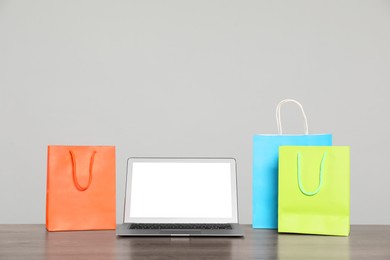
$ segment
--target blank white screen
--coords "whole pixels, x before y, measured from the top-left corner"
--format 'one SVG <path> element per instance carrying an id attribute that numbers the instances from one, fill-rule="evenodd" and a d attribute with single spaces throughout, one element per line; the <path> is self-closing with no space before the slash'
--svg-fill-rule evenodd
<path id="1" fill-rule="evenodd" d="M 133 162 L 132 175 L 130 213 L 130 218 L 232 218 L 232 200 L 231 167 L 230 163 L 194 163 L 160 162 Z"/>

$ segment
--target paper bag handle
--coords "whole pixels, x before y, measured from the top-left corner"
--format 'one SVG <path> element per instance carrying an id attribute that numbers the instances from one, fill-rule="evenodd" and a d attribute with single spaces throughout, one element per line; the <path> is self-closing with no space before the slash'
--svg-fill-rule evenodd
<path id="1" fill-rule="evenodd" d="M 307 118 L 302 105 L 297 101 L 293 99 L 285 99 L 281 101 L 280 101 L 276 108 L 276 119 L 278 131 L 279 135 L 282 135 L 282 127 L 280 111 L 281 111 L 281 106 L 286 103 L 290 102 L 294 103 L 298 105 L 302 113 L 304 120 L 304 129 L 305 135 L 308 135 L 308 127 Z"/>
<path id="2" fill-rule="evenodd" d="M 87 185 L 83 187 L 79 184 L 77 177 L 76 170 L 76 158 L 72 150 L 69 151 L 71 157 L 72 163 L 72 171 L 73 181 L 75 186 L 79 191 L 83 191 L 87 190 L 90 186 L 92 181 L 92 173 L 94 160 L 96 152 L 97 151 L 93 151 L 93 152 L 90 159 L 89 172 L 89 177 Z"/>
<path id="3" fill-rule="evenodd" d="M 323 183 L 323 170 L 327 154 L 327 152 L 324 152 L 321 162 L 320 169 L 319 180 L 319 184 L 315 191 L 310 192 L 305 190 L 303 187 L 301 176 L 301 154 L 302 153 L 298 152 L 297 157 L 297 166 L 298 184 L 299 188 L 304 195 L 311 196 L 315 195 L 321 190 Z"/>

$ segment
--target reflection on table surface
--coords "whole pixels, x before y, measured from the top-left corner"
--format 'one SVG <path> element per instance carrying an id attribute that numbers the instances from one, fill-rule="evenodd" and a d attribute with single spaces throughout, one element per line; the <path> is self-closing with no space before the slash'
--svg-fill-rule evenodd
<path id="1" fill-rule="evenodd" d="M 338 260 L 346 260 L 350 259 L 349 252 L 349 237 L 320 236 L 310 235 L 282 234 L 277 235 L 277 253 L 278 259 L 284 260 L 289 259 L 315 259 L 322 258 Z"/>
<path id="2" fill-rule="evenodd" d="M 350 237 L 320 236 L 312 235 L 278 234 L 276 230 L 252 229 L 250 225 L 244 225 L 245 237 L 241 238 L 201 238 L 141 237 L 116 237 L 114 230 L 106 231 L 49 232 L 48 233 L 43 225 L 0 225 L 0 259 L 67 259 L 71 258 L 84 259 L 228 259 L 332 259 L 340 260 L 353 259 L 390 259 L 390 226 L 352 226 Z"/>

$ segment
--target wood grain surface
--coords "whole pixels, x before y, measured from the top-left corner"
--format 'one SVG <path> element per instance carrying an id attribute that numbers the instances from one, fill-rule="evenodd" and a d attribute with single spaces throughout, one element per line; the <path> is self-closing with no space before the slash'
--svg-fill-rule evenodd
<path id="1" fill-rule="evenodd" d="M 390 259 L 390 226 L 351 226 L 351 237 L 342 237 L 307 235 L 279 234 L 274 230 L 252 229 L 250 225 L 244 225 L 245 237 L 241 238 L 172 238 L 168 237 L 156 238 L 151 237 L 129 238 L 117 238 L 114 231 L 47 232 L 44 225 L 0 225 L 0 259 L 117 259 L 250 259 L 334 259 L 338 260 L 359 259 Z"/>

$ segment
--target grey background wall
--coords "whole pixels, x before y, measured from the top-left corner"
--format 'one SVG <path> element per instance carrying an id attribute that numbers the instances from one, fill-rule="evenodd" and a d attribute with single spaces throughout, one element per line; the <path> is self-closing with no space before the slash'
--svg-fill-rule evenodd
<path id="1" fill-rule="evenodd" d="M 238 160 L 240 219 L 242 223 L 251 223 L 251 162 L 252 136 L 257 133 L 276 133 L 274 110 L 277 102 L 286 97 L 299 99 L 306 109 L 311 133 L 333 132 L 335 145 L 351 145 L 351 223 L 356 224 L 390 224 L 390 179 L 389 168 L 390 126 L 388 117 L 390 76 L 390 1 L 203 1 L 18 1 L 2 0 L 0 4 L 0 191 L 0 223 L 45 223 L 46 156 L 48 144 L 117 145 L 117 222 L 122 220 L 126 158 L 132 156 L 234 156 Z M 302 133 L 301 118 L 293 105 L 286 105 L 282 113 L 286 132 Z"/>

